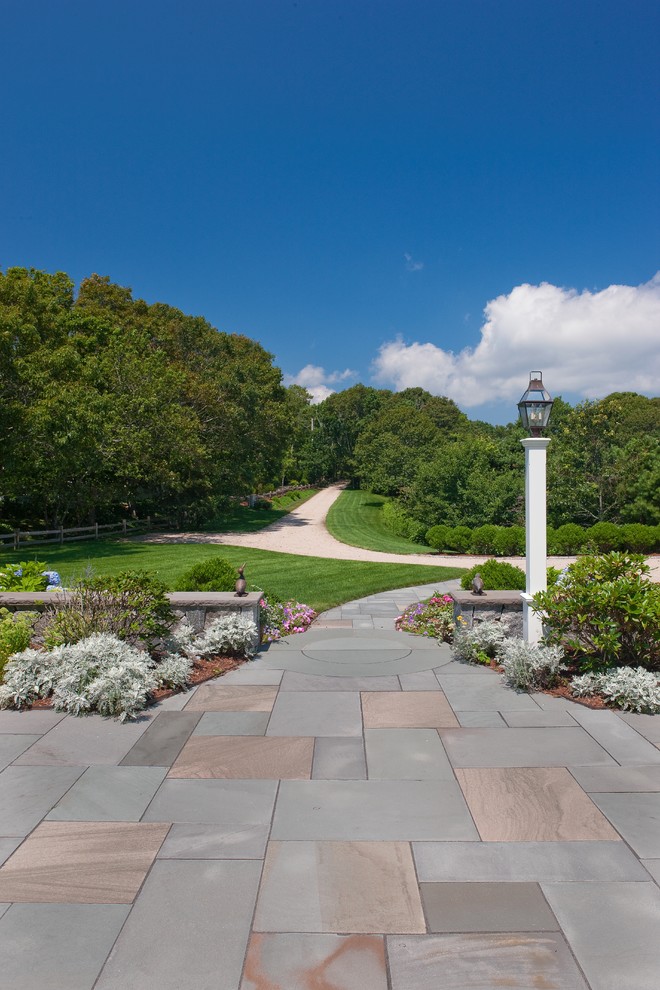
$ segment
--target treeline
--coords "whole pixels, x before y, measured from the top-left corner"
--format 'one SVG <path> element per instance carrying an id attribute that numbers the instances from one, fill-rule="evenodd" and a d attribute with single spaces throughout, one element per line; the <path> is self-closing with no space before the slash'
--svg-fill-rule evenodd
<path id="1" fill-rule="evenodd" d="M 518 422 L 499 427 L 468 418 L 453 401 L 413 387 L 398 393 L 357 385 L 312 406 L 310 395 L 299 386 L 282 387 L 282 375 L 267 351 L 248 337 L 220 332 L 201 317 L 188 316 L 172 306 L 134 299 L 131 291 L 95 274 L 84 280 L 77 293 L 68 275 L 13 267 L 0 275 L 0 525 L 28 527 L 39 523 L 66 526 L 115 520 L 124 515 L 162 514 L 184 526 L 208 520 L 231 499 L 288 484 L 351 480 L 355 485 L 392 498 L 383 510 L 393 531 L 420 540 L 432 526 L 469 527 L 522 525 L 524 510 L 524 452 L 518 440 L 525 434 Z M 660 399 L 623 392 L 573 407 L 557 398 L 549 427 L 548 506 L 550 524 L 660 523 Z"/>
<path id="2" fill-rule="evenodd" d="M 305 411 L 305 430 L 300 432 L 294 471 L 307 480 L 349 478 L 357 485 L 394 499 L 387 507 L 388 520 L 394 531 L 419 540 L 432 525 L 478 527 L 490 524 L 513 526 L 524 522 L 524 451 L 519 441 L 526 434 L 519 423 L 498 426 L 468 419 L 451 400 L 414 388 L 397 393 L 356 385 Z M 548 518 L 554 528 L 570 522 L 589 527 L 598 522 L 660 524 L 660 400 L 622 391 L 598 401 L 587 401 L 573 407 L 556 398 L 548 434 L 553 440 L 548 449 Z"/>
<path id="3" fill-rule="evenodd" d="M 219 332 L 206 321 L 163 304 L 148 305 L 105 277 L 94 275 L 83 281 L 77 294 L 68 275 L 14 268 L 0 274 L 0 492 L 4 523 L 72 525 L 117 518 L 127 514 L 162 513 L 187 524 L 210 516 L 227 496 L 267 488 L 280 471 L 287 432 L 287 394 L 272 358 L 259 344 L 243 336 Z"/>

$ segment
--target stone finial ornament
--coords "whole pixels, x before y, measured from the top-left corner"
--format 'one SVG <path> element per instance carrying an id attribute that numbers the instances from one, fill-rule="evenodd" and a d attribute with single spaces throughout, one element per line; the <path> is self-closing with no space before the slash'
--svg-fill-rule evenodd
<path id="1" fill-rule="evenodd" d="M 235 597 L 243 597 L 247 595 L 247 584 L 244 573 L 245 564 L 237 568 L 239 576 L 235 584 Z"/>
<path id="2" fill-rule="evenodd" d="M 484 595 L 484 583 L 480 573 L 476 573 L 472 581 L 472 594 L 477 595 Z"/>

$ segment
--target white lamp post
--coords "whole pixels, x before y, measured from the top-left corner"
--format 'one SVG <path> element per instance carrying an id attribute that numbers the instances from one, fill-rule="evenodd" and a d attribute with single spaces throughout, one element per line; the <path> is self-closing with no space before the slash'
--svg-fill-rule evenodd
<path id="1" fill-rule="evenodd" d="M 548 424 L 553 401 L 543 384 L 541 372 L 531 371 L 529 384 L 518 405 L 520 416 L 524 427 L 529 430 L 531 435 L 520 441 L 525 449 L 525 510 L 526 532 L 526 592 L 522 594 L 523 602 L 523 638 L 528 643 L 537 643 L 542 637 L 542 618 L 533 612 L 530 603 L 535 593 L 546 589 L 547 585 L 546 453 L 550 440 L 541 436 L 542 431 Z"/>

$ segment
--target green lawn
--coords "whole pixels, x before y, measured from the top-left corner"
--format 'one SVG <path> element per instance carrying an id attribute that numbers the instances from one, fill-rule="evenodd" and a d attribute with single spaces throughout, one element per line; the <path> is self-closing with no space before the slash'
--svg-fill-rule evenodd
<path id="1" fill-rule="evenodd" d="M 359 490 L 345 490 L 330 508 L 326 521 L 327 530 L 338 540 L 349 545 L 378 551 L 405 554 L 430 552 L 429 547 L 395 535 L 386 526 L 382 517 L 382 506 L 387 501 L 386 497 Z"/>
<path id="2" fill-rule="evenodd" d="M 153 571 L 171 589 L 181 572 L 200 560 L 217 555 L 223 556 L 236 566 L 246 563 L 246 576 L 249 582 L 274 592 L 285 599 L 296 599 L 308 603 L 318 611 L 370 594 L 401 587 L 444 581 L 462 575 L 463 569 L 417 565 L 344 561 L 292 555 L 238 547 L 207 544 L 153 544 L 109 539 L 75 543 L 56 548 L 36 548 L 29 554 L 3 555 L 3 561 L 16 563 L 19 559 L 37 559 L 46 563 L 48 567 L 59 571 L 65 584 L 83 575 L 88 566 L 97 574 L 112 574 L 127 568 Z"/>
<path id="3" fill-rule="evenodd" d="M 260 530 L 284 516 L 294 509 L 301 505 L 318 492 L 317 488 L 309 491 L 288 493 L 280 496 L 275 496 L 272 500 L 272 508 L 266 509 L 251 509 L 247 507 L 237 505 L 226 512 L 219 514 L 198 529 L 202 532 L 233 533 L 251 533 Z"/>

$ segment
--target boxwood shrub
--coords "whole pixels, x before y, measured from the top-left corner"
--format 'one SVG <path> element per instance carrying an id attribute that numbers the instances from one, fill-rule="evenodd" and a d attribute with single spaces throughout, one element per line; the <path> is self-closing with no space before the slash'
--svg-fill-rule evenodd
<path id="1" fill-rule="evenodd" d="M 506 562 L 490 559 L 484 563 L 475 565 L 465 573 L 461 579 L 461 587 L 465 590 L 470 590 L 474 576 L 479 573 L 484 581 L 484 590 L 525 590 L 526 584 L 526 576 L 523 570 Z"/>
<path id="2" fill-rule="evenodd" d="M 233 565 L 223 557 L 214 557 L 197 563 L 185 571 L 178 580 L 175 590 L 180 591 L 192 591 L 225 592 L 234 590 L 238 574 Z"/>

